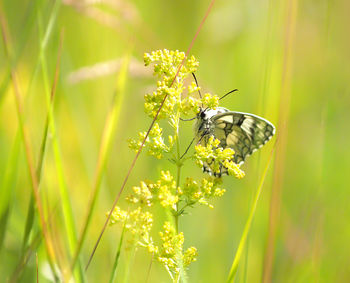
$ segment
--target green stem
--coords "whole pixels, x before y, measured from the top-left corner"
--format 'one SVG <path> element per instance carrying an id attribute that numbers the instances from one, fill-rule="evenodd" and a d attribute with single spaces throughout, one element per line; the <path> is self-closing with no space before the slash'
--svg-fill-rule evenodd
<path id="1" fill-rule="evenodd" d="M 111 283 L 115 282 L 116 277 L 117 273 L 118 272 L 116 272 L 120 256 L 121 252 L 121 249 L 123 241 L 125 230 L 125 222 L 123 228 L 121 235 L 119 244 L 117 252 L 115 258 L 113 266 L 109 283 Z"/>
<path id="2" fill-rule="evenodd" d="M 178 114 L 177 121 L 177 125 L 175 133 L 176 144 L 177 154 L 177 158 L 176 162 L 177 168 L 177 179 L 176 184 L 178 188 L 180 184 L 181 169 L 182 165 L 180 158 L 181 158 L 180 152 L 179 133 L 179 112 Z M 179 207 L 180 206 L 176 205 L 175 224 L 176 235 L 177 233 L 178 235 L 178 225 L 179 211 Z"/>
<path id="3" fill-rule="evenodd" d="M 123 280 L 124 283 L 131 282 L 129 279 L 130 275 L 130 268 L 133 261 L 134 260 L 137 248 L 135 243 L 129 252 L 129 253 L 125 268 L 125 272 Z"/>
<path id="4" fill-rule="evenodd" d="M 183 164 L 181 160 L 180 148 L 179 137 L 179 128 L 180 114 L 178 111 L 177 115 L 176 120 L 177 118 L 177 123 L 175 133 L 176 144 L 177 156 L 176 164 L 177 166 L 177 177 L 176 184 L 178 188 L 180 186 L 181 168 Z M 178 263 L 180 269 L 179 273 L 175 275 L 175 278 L 173 278 L 173 282 L 181 282 L 179 281 L 186 283 L 187 281 L 187 277 L 185 269 L 183 264 L 182 257 L 182 251 L 177 251 L 179 252 Z M 176 213 L 174 214 L 175 222 L 175 228 L 176 234 L 179 234 L 179 226 L 178 228 L 179 216 L 181 215 L 178 204 L 177 203 L 176 209 Z"/>

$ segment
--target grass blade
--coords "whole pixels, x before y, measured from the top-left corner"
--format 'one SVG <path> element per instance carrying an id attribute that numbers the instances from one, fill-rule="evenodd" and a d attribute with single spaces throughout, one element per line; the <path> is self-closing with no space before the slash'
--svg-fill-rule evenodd
<path id="1" fill-rule="evenodd" d="M 127 55 L 124 60 L 124 62 L 118 75 L 116 91 L 113 101 L 112 108 L 109 114 L 106 119 L 105 127 L 103 133 L 99 152 L 98 161 L 96 169 L 93 191 L 88 209 L 86 220 L 85 220 L 80 238 L 75 254 L 72 265 L 72 269 L 74 269 L 75 264 L 80 254 L 82 246 L 85 240 L 97 199 L 100 191 L 101 183 L 108 156 L 110 151 L 110 146 L 115 134 L 116 129 L 124 99 L 125 91 L 124 91 L 127 78 L 128 68 L 130 60 L 130 55 Z"/>
<path id="2" fill-rule="evenodd" d="M 44 157 L 45 156 L 49 122 L 48 115 L 50 114 L 47 114 L 46 120 L 43 133 L 41 145 L 36 169 L 37 178 L 40 185 L 41 175 Z M 22 248 L 23 249 L 27 243 L 33 223 L 34 219 L 34 199 L 31 195 L 30 203 L 28 209 L 24 235 L 23 239 Z M 58 80 L 60 61 L 62 48 L 62 43 L 63 37 L 61 33 L 61 35 L 57 58 L 55 75 L 52 86 L 51 90 L 50 101 L 50 107 L 53 107 L 54 99 L 55 94 Z"/>
<path id="3" fill-rule="evenodd" d="M 27 165 L 30 175 L 30 182 L 32 190 L 34 195 L 36 207 L 38 212 L 39 219 L 42 231 L 45 241 L 45 245 L 48 256 L 50 259 L 54 258 L 54 250 L 52 246 L 52 243 L 47 233 L 45 222 L 44 214 L 40 197 L 38 189 L 38 182 L 34 167 L 33 154 L 32 156 L 31 145 L 28 130 L 25 121 L 24 115 L 23 100 L 21 92 L 19 86 L 17 76 L 15 69 L 11 65 L 11 78 L 14 89 L 14 97 L 16 105 L 17 115 L 20 128 L 21 136 L 22 141 L 24 145 L 26 161 Z M 0 12 L 0 18 L 2 34 L 3 39 L 5 48 L 5 52 L 10 62 L 12 57 L 10 53 L 10 42 L 6 19 L 5 18 L 1 9 Z"/>
<path id="4" fill-rule="evenodd" d="M 22 20 L 22 29 L 20 35 L 18 39 L 19 42 L 17 50 L 14 52 L 14 56 L 11 57 L 10 65 L 8 67 L 5 73 L 4 78 L 0 86 L 0 106 L 3 101 L 5 93 L 10 83 L 11 79 L 11 70 L 10 66 L 16 67 L 22 54 L 25 49 L 26 44 L 33 28 L 35 21 L 35 17 L 36 13 L 35 12 L 39 4 L 45 4 L 45 1 L 29 1 L 25 16 Z"/>
<path id="5" fill-rule="evenodd" d="M 41 232 L 42 231 L 38 231 L 32 238 L 30 243 L 23 251 L 17 264 L 9 280 L 9 282 L 18 282 L 23 272 L 24 268 L 34 252 L 36 252 L 42 242 L 43 236 Z M 55 213 L 57 212 L 57 204 L 54 209 L 50 212 L 49 213 L 47 219 L 45 223 L 45 226 L 49 226 Z M 52 274 L 55 280 L 55 282 L 59 282 L 59 278 L 57 275 L 54 268 L 53 270 L 52 268 Z"/>
<path id="6" fill-rule="evenodd" d="M 6 212 L 10 204 L 11 195 L 14 190 L 13 189 L 15 182 L 15 178 L 17 166 L 18 156 L 19 156 L 21 136 L 19 131 L 17 131 L 14 143 L 11 151 L 10 156 L 3 179 L 1 184 L 0 197 L 0 218 L 2 218 L 4 213 L 8 213 Z"/>
<path id="7" fill-rule="evenodd" d="M 3 213 L 0 218 L 0 252 L 1 254 L 2 247 L 4 242 L 5 236 L 7 229 L 7 225 L 10 213 L 10 205 L 8 205 L 6 209 Z"/>
<path id="8" fill-rule="evenodd" d="M 125 224 L 124 224 L 120 239 L 120 240 L 114 262 L 109 283 L 113 283 L 115 280 L 117 274 L 116 272 L 120 256 L 121 252 L 121 249 L 125 232 Z"/>
<path id="9" fill-rule="evenodd" d="M 77 235 L 73 213 L 73 210 L 71 205 L 68 187 L 65 179 L 62 160 L 56 130 L 55 122 L 53 112 L 53 106 L 51 102 L 55 91 L 58 78 L 59 59 L 56 68 L 55 79 L 51 91 L 50 90 L 48 77 L 47 64 L 44 48 L 47 44 L 49 38 L 53 28 L 54 19 L 56 19 L 59 8 L 59 4 L 53 9 L 54 11 L 52 17 L 51 17 L 45 34 L 42 33 L 42 26 L 40 11 L 38 11 L 39 42 L 40 46 L 39 58 L 41 66 L 44 87 L 46 96 L 46 101 L 48 114 L 48 128 L 52 137 L 52 142 L 56 172 L 58 180 L 62 207 L 65 226 L 68 239 L 69 252 L 73 255 L 77 242 Z M 79 269 L 77 273 L 75 273 L 78 282 L 84 281 L 84 275 L 80 263 L 78 263 Z M 58 0 L 55 4 L 60 2 Z"/>
<path id="10" fill-rule="evenodd" d="M 39 155 L 36 171 L 38 181 L 40 184 L 43 161 L 46 149 L 46 144 L 47 140 L 49 119 L 49 114 L 47 114 L 40 150 Z M 37 66 L 35 69 L 34 74 L 37 72 L 37 68 L 39 65 L 41 55 L 44 51 L 47 44 L 48 39 L 51 33 L 53 24 L 57 16 L 59 6 L 58 5 L 59 1 L 56 2 L 51 14 L 50 19 L 45 35 L 46 41 L 43 40 L 39 52 L 39 58 Z M 61 33 L 59 48 L 57 58 L 55 75 L 53 83 L 51 90 L 50 101 L 50 107 L 53 107 L 54 97 L 55 96 L 58 79 L 60 60 L 62 48 L 62 43 L 63 37 Z M 33 208 L 34 202 L 33 197 L 31 197 L 30 204 L 28 210 L 24 236 L 23 243 L 23 247 L 26 243 L 33 223 L 34 206 Z M 34 76 L 33 75 L 32 80 Z"/>
<path id="11" fill-rule="evenodd" d="M 276 142 L 271 152 L 267 163 L 264 170 L 258 187 L 256 191 L 251 209 L 246 223 L 237 250 L 234 260 L 231 267 L 227 281 L 228 283 L 233 281 L 237 272 L 238 267 L 245 245 L 255 213 L 257 206 L 262 190 L 263 185 L 273 156 L 274 150 L 276 146 Z"/>

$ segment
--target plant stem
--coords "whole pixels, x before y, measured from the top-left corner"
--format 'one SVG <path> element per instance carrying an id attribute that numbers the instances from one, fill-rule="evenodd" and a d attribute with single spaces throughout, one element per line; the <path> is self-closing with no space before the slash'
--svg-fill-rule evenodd
<path id="1" fill-rule="evenodd" d="M 176 118 L 175 136 L 176 142 L 177 158 L 176 162 L 177 168 L 177 176 L 176 185 L 178 189 L 180 186 L 181 168 L 183 164 L 181 160 L 180 148 L 179 137 L 179 128 L 180 114 L 178 111 Z M 181 255 L 178 259 L 178 263 L 180 270 L 180 271 L 177 275 L 176 273 L 174 279 L 173 277 L 173 282 L 181 282 L 179 281 L 186 283 L 187 281 L 187 277 L 182 260 L 182 251 L 179 251 Z M 179 233 L 179 229 L 178 225 L 179 219 L 179 215 L 181 215 L 179 208 L 179 206 L 177 203 L 176 208 L 176 213 L 174 214 L 175 222 L 175 227 L 176 235 L 180 234 Z"/>
<path id="2" fill-rule="evenodd" d="M 129 253 L 125 267 L 125 272 L 123 280 L 124 283 L 130 282 L 129 278 L 130 276 L 130 267 L 135 257 L 135 256 L 137 249 L 136 245 L 133 245 L 133 246 L 129 252 Z"/>
<path id="3" fill-rule="evenodd" d="M 175 131 L 176 146 L 177 152 L 177 158 L 176 162 L 177 168 L 177 175 L 176 186 L 179 187 L 180 183 L 181 169 L 182 165 L 181 160 L 180 150 L 179 137 L 179 114 L 178 112 L 176 119 L 177 117 L 177 125 Z M 178 235 L 178 225 L 179 211 L 179 207 L 180 206 L 176 205 L 175 224 L 176 235 L 177 233 Z"/>
<path id="4" fill-rule="evenodd" d="M 121 234 L 118 249 L 115 258 L 111 274 L 109 283 L 113 283 L 115 281 L 117 273 L 116 272 L 119 261 L 120 256 L 121 252 L 121 249 L 123 241 L 125 230 L 125 222 L 123 228 L 123 229 Z"/>

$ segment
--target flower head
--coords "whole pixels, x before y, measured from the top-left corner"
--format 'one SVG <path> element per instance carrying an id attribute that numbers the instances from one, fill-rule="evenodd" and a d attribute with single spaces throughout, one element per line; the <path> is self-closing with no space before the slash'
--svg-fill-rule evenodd
<path id="1" fill-rule="evenodd" d="M 184 251 L 183 247 L 184 241 L 184 234 L 181 232 L 177 234 L 173 226 L 169 222 L 165 222 L 163 226 L 163 231 L 159 233 L 162 242 L 157 259 L 160 262 L 174 275 L 178 275 L 180 271 L 180 264 L 185 268 L 189 266 L 192 262 L 196 261 L 197 254 L 197 250 L 195 247 L 191 247 Z"/>
<path id="2" fill-rule="evenodd" d="M 194 157 L 197 165 L 200 167 L 204 167 L 215 175 L 220 175 L 224 168 L 229 175 L 234 176 L 239 179 L 244 177 L 244 172 L 240 168 L 238 164 L 234 163 L 234 150 L 231 148 L 225 148 L 219 147 L 220 141 L 214 138 L 214 136 L 210 136 L 207 141 L 206 145 L 198 144 L 195 148 L 195 153 Z"/>

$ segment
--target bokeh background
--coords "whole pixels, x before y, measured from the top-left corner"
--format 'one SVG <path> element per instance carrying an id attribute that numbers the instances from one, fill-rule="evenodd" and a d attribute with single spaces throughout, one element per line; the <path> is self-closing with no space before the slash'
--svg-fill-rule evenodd
<path id="1" fill-rule="evenodd" d="M 61 35 L 62 39 L 61 61 L 53 112 L 56 134 L 55 140 L 49 131 L 40 184 L 40 194 L 45 215 L 50 215 L 57 266 L 67 268 L 71 262 L 63 213 L 60 180 L 65 181 L 78 236 L 84 223 L 93 191 L 100 147 L 105 124 L 112 107 L 124 58 L 130 56 L 123 97 L 119 102 L 115 132 L 112 136 L 98 196 L 80 258 L 85 265 L 106 219 L 105 213 L 110 209 L 135 154 L 127 148 L 127 138 L 136 137 L 139 131 L 145 131 L 152 121 L 143 114 L 143 95 L 156 87 L 150 70 L 142 65 L 143 53 L 165 48 L 186 51 L 211 1 L 72 0 L 54 1 L 1 0 L 2 25 L 7 27 L 8 38 L 0 42 L 0 172 L 1 186 L 0 283 L 17 273 L 20 282 L 36 282 L 37 265 L 40 282 L 50 282 L 47 255 L 42 240 L 21 267 L 22 244 L 29 204 L 32 191 L 22 138 L 20 134 L 13 84 L 9 70 L 15 70 L 23 102 L 23 114 L 35 165 L 38 161 L 47 113 L 46 95 L 53 83 Z M 350 162 L 349 139 L 350 73 L 349 0 L 301 0 L 216 0 L 190 52 L 200 61 L 197 77 L 202 90 L 221 95 L 237 87 L 239 92 L 224 99 L 221 105 L 233 110 L 255 113 L 276 124 L 278 140 L 274 161 L 269 169 L 246 246 L 239 266 L 236 282 L 350 282 L 350 204 L 349 185 Z M 225 195 L 214 203 L 215 208 L 197 207 L 180 219 L 180 230 L 185 232 L 185 246 L 196 246 L 199 251 L 198 261 L 192 264 L 188 273 L 190 282 L 223 282 L 227 277 L 259 182 L 276 138 L 258 152 L 243 167 L 247 176 L 241 181 L 224 176 Z M 107 228 L 86 275 L 88 282 L 108 282 L 121 232 L 120 227 Z M 131 264 L 129 282 L 144 282 L 152 259 L 144 250 L 134 252 L 123 249 L 116 282 L 123 280 L 127 264 Z M 160 169 L 174 169 L 172 164 L 141 154 L 129 179 L 123 198 L 133 185 L 144 179 L 157 179 Z M 168 282 L 169 278 L 162 266 L 153 262 L 147 282 Z M 191 139 L 193 125 L 189 122 L 183 126 L 181 145 L 184 150 Z M 187 163 L 184 168 L 184 176 L 201 176 L 200 169 Z M 54 148 L 59 148 L 63 176 L 58 176 Z M 160 211 L 155 224 L 158 228 L 166 218 Z M 34 239 L 40 225 L 36 219 L 30 239 Z M 6 44 L 11 52 L 6 54 Z"/>

